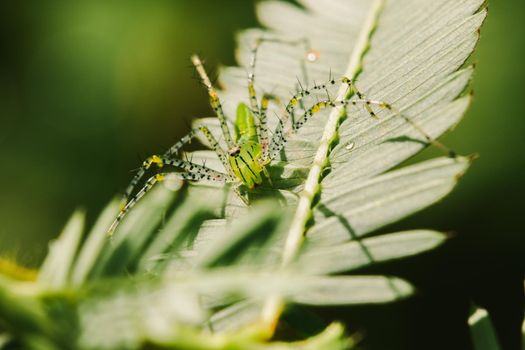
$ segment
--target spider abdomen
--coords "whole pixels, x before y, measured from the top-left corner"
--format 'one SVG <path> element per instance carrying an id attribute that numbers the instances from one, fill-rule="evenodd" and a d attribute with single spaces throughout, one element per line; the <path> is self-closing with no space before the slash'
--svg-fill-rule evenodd
<path id="1" fill-rule="evenodd" d="M 238 179 L 239 181 L 250 189 L 262 183 L 262 173 L 265 171 L 264 166 L 259 163 L 259 160 L 262 154 L 262 148 L 260 144 L 252 141 L 249 141 L 238 145 L 239 151 L 232 155 L 228 155 L 229 163 L 234 174 Z"/>

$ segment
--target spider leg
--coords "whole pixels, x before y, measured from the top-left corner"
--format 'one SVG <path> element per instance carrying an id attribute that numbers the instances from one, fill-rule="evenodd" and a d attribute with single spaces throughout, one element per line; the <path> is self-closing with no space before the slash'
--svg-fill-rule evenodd
<path id="1" fill-rule="evenodd" d="M 120 210 L 117 216 L 109 228 L 107 232 L 109 236 L 112 236 L 114 232 L 118 225 L 129 211 L 156 183 L 163 180 L 166 174 L 160 173 L 155 175 L 147 180 L 145 186 L 136 194 L 132 197 L 130 199 Z"/>
<path id="2" fill-rule="evenodd" d="M 283 117 L 280 121 L 277 126 L 276 133 L 282 132 L 287 122 L 290 117 L 292 118 L 292 126 L 298 123 L 295 119 L 295 108 L 300 104 L 302 109 L 304 107 L 302 104 L 304 99 L 313 95 L 314 93 L 322 91 L 327 91 L 330 86 L 336 85 L 337 81 L 331 77 L 326 82 L 315 84 L 311 87 L 306 89 L 301 87 L 291 98 L 287 103 L 285 108 L 286 112 Z M 328 98 L 327 100 L 331 100 L 327 92 L 326 94 Z M 280 136 L 284 138 L 284 134 Z M 276 141 L 274 134 L 274 140 Z"/>
<path id="3" fill-rule="evenodd" d="M 280 118 L 271 141 L 269 148 L 269 160 L 274 159 L 279 153 L 286 143 L 285 126 L 289 118 L 295 116 L 295 108 L 302 103 L 305 98 L 310 96 L 316 92 L 324 91 L 328 91 L 328 88 L 337 84 L 337 81 L 330 75 L 328 80 L 324 82 L 315 84 L 311 87 L 306 89 L 302 87 L 295 93 L 287 103 L 285 108 L 286 112 L 282 118 Z M 329 97 L 328 99 L 320 101 L 315 104 L 309 109 L 304 112 L 303 116 L 296 121 L 295 118 L 292 118 L 292 132 L 298 130 L 312 115 L 329 106 L 331 106 L 332 101 Z"/>
<path id="4" fill-rule="evenodd" d="M 233 148 L 235 145 L 231 136 L 229 128 L 227 122 L 226 117 L 223 111 L 221 103 L 217 93 L 212 84 L 205 70 L 201 60 L 197 55 L 193 55 L 191 58 L 193 64 L 203 83 L 207 88 L 210 99 L 210 104 L 216 115 L 219 120 L 224 138 L 225 141 L 229 149 Z"/>
<path id="5" fill-rule="evenodd" d="M 372 118 L 377 118 L 377 114 L 373 110 L 371 106 L 376 106 L 390 111 L 401 118 L 415 129 L 426 139 L 428 143 L 433 145 L 440 149 L 451 157 L 455 157 L 456 153 L 452 150 L 432 137 L 407 116 L 387 102 L 368 99 L 359 90 L 351 79 L 344 77 L 340 80 L 350 88 L 359 99 L 346 99 L 333 101 L 329 98 L 318 102 L 304 112 L 301 118 L 293 123 L 291 132 L 295 132 L 299 129 L 316 113 L 328 107 L 355 105 L 363 105 Z M 284 129 L 288 117 L 294 114 L 295 108 L 305 97 L 309 96 L 315 91 L 319 91 L 326 90 L 328 86 L 336 84 L 336 80 L 331 78 L 327 82 L 320 84 L 315 84 L 312 88 L 299 90 L 289 101 L 286 108 L 287 113 L 283 119 L 280 119 L 273 136 L 270 146 L 270 159 L 274 159 L 282 149 L 287 141 Z"/>
<path id="6" fill-rule="evenodd" d="M 367 100 L 357 87 L 353 80 L 349 78 L 345 77 L 344 76 L 341 80 L 343 83 L 348 85 L 350 90 L 348 94 L 351 98 L 352 94 L 353 91 L 360 101 L 365 101 Z M 370 106 L 370 103 L 363 103 L 365 108 L 372 118 L 377 118 L 376 114 L 375 113 Z M 347 99 L 345 98 L 345 100 L 349 100 Z"/>
<path id="7" fill-rule="evenodd" d="M 295 132 L 299 129 L 315 114 L 327 108 L 336 106 L 335 101 L 327 100 L 322 100 L 317 102 L 304 112 L 302 116 L 294 124 L 293 122 L 291 133 Z M 287 141 L 286 135 L 284 131 L 284 123 L 282 119 L 280 119 L 270 145 L 270 159 L 275 159 L 284 146 Z"/>
<path id="8" fill-rule="evenodd" d="M 129 193 L 126 197 L 126 206 L 132 199 L 128 199 L 136 185 L 144 175 L 148 169 L 150 169 L 152 165 L 156 165 L 158 168 L 162 168 L 167 165 L 181 169 L 192 174 L 198 174 L 198 178 L 194 179 L 197 180 L 204 179 L 212 181 L 217 181 L 228 180 L 232 182 L 233 178 L 230 174 L 225 174 L 207 167 L 184 160 L 165 156 L 154 155 L 147 158 L 130 184 L 130 190 L 125 193 Z"/>
<path id="9" fill-rule="evenodd" d="M 208 140 L 212 148 L 217 154 L 220 160 L 230 175 L 232 173 L 225 153 L 220 146 L 207 127 L 201 126 L 193 129 L 186 135 L 177 142 L 162 156 L 154 155 L 145 160 L 126 189 L 122 200 L 123 206 L 127 204 L 131 194 L 152 164 L 159 164 L 159 161 L 163 161 L 165 165 L 168 159 L 178 164 L 169 164 L 185 170 L 197 165 L 187 161 L 176 159 L 170 159 L 175 155 L 177 155 L 181 148 L 185 145 L 190 143 L 198 131 L 202 132 Z"/>
<path id="10" fill-rule="evenodd" d="M 305 38 L 293 40 L 287 40 L 278 38 L 266 37 L 260 37 L 255 40 L 255 43 L 251 49 L 249 65 L 248 82 L 248 89 L 250 101 L 250 105 L 253 111 L 259 111 L 254 82 L 255 84 L 255 69 L 256 65 L 257 55 L 259 49 L 263 43 L 278 43 L 293 46 L 304 45 L 306 54 L 306 58 L 310 61 L 314 61 L 312 54 L 317 57 L 317 51 L 311 49 L 310 46 L 309 39 Z M 304 65 L 304 60 L 302 60 L 302 69 L 306 79 L 307 79 L 307 73 L 306 68 Z"/>
<path id="11" fill-rule="evenodd" d="M 346 106 L 349 104 L 355 105 L 360 104 L 364 106 L 370 116 L 377 119 L 377 115 L 371 108 L 372 105 L 391 111 L 393 115 L 402 118 L 406 123 L 410 125 L 426 139 L 427 143 L 433 145 L 451 157 L 456 157 L 456 152 L 432 137 L 409 117 L 401 112 L 400 110 L 394 107 L 389 103 L 382 101 L 366 99 L 364 95 L 358 90 L 354 82 L 350 79 L 346 77 L 342 77 L 342 82 L 348 85 L 355 93 L 358 99 L 345 99 L 342 101 L 335 101 L 336 104 L 340 104 Z"/>
<path id="12" fill-rule="evenodd" d="M 225 151 L 221 148 L 219 144 L 213 135 L 208 128 L 204 126 L 197 127 L 201 132 L 207 139 L 211 147 L 211 148 L 217 155 L 224 167 L 231 176 L 232 173 L 231 167 L 230 165 Z"/>
<path id="13" fill-rule="evenodd" d="M 151 162 L 144 161 L 141 167 L 140 167 L 128 186 L 125 191 L 122 200 L 122 206 L 127 205 L 129 199 L 133 191 L 137 185 L 151 165 Z M 191 130 L 188 134 L 183 137 L 172 146 L 171 145 L 170 149 L 163 155 L 168 156 L 176 155 L 181 148 L 185 145 L 190 143 L 195 136 L 198 129 L 196 128 Z"/>
<path id="14" fill-rule="evenodd" d="M 333 101 L 326 99 L 328 100 L 322 100 L 317 102 L 304 112 L 300 119 L 297 120 L 292 126 L 292 132 L 296 132 L 299 129 L 315 114 L 329 107 L 335 107 L 336 105 Z"/>
<path id="15" fill-rule="evenodd" d="M 175 167 L 183 170 L 196 178 L 183 178 L 189 180 L 205 180 L 217 182 L 230 182 L 234 181 L 234 177 L 230 175 L 214 170 L 203 165 L 196 164 L 191 162 L 179 159 L 174 158 L 170 158 L 163 156 L 159 156 L 155 155 L 148 158 L 144 163 L 148 165 L 148 169 L 151 165 L 155 165 L 159 168 L 162 168 L 167 165 Z"/>
<path id="16" fill-rule="evenodd" d="M 185 172 L 168 172 L 156 174 L 148 179 L 143 187 L 132 197 L 130 199 L 123 208 L 121 208 L 117 216 L 108 229 L 108 233 L 111 237 L 119 224 L 127 214 L 145 194 L 151 190 L 156 183 L 164 181 L 168 175 L 173 175 L 183 180 L 189 180 L 193 181 L 202 180 L 206 180 L 223 183 L 230 182 L 231 179 L 226 175 L 205 167 L 193 164 L 193 168 Z M 164 159 L 168 162 L 174 160 Z M 211 176 L 210 174 L 215 174 L 215 176 Z"/>
<path id="17" fill-rule="evenodd" d="M 332 78 L 327 81 L 319 84 L 315 84 L 311 87 L 306 89 L 302 88 L 297 91 L 292 97 L 289 101 L 286 106 L 286 110 L 287 114 L 292 115 L 294 114 L 296 106 L 301 103 L 303 99 L 312 95 L 313 93 L 321 91 L 326 91 L 330 86 L 334 86 L 338 81 Z"/>
<path id="18" fill-rule="evenodd" d="M 308 109 L 307 109 L 299 119 L 293 123 L 291 128 L 290 133 L 295 133 L 305 124 L 306 124 L 313 115 L 329 107 L 346 106 L 350 104 L 355 105 L 359 103 L 369 107 L 370 109 L 370 104 L 376 104 L 384 108 L 391 106 L 378 101 L 368 100 L 343 100 L 333 101 L 329 99 L 322 100 L 315 103 Z M 283 120 L 280 120 L 276 128 L 270 147 L 270 159 L 275 159 L 287 141 L 287 134 L 284 130 L 284 124 Z M 305 95 L 300 95 L 300 97 L 304 97 Z M 321 88 L 320 84 L 317 88 Z M 375 114 L 373 114 L 374 118 Z"/>
<path id="19" fill-rule="evenodd" d="M 263 154 L 261 158 L 261 163 L 266 163 L 269 158 L 269 142 L 267 122 L 267 112 L 269 101 L 274 101 L 278 103 L 278 98 L 271 94 L 266 94 L 262 97 L 260 107 L 258 103 L 255 87 L 255 71 L 258 51 L 263 43 L 278 43 L 293 46 L 304 45 L 307 59 L 312 60 L 309 55 L 314 51 L 310 49 L 310 45 L 308 39 L 287 40 L 278 38 L 264 37 L 260 37 L 255 40 L 255 43 L 251 49 L 249 65 L 248 80 L 248 91 L 250 103 L 250 107 L 259 120 L 258 131 L 260 142 L 263 150 Z M 307 73 L 306 68 L 304 65 L 304 60 L 302 60 L 302 69 L 306 79 L 307 79 Z"/>
<path id="20" fill-rule="evenodd" d="M 269 140 L 267 118 L 267 113 L 269 102 L 272 101 L 279 103 L 279 99 L 277 96 L 270 94 L 264 94 L 261 100 L 261 105 L 259 117 L 259 139 L 261 144 L 262 152 L 261 163 L 266 163 L 269 158 Z"/>

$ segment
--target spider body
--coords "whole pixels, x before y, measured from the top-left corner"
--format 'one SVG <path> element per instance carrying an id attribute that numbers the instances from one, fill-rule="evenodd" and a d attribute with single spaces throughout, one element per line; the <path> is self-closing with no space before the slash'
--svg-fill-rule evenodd
<path id="1" fill-rule="evenodd" d="M 263 180 L 263 174 L 270 180 L 266 167 L 269 161 L 263 159 L 263 146 L 260 144 L 254 115 L 248 106 L 241 102 L 238 106 L 235 126 L 236 134 L 235 146 L 228 150 L 228 162 L 234 175 L 239 182 L 251 190 L 257 185 L 261 184 Z"/>
<path id="2" fill-rule="evenodd" d="M 239 145 L 239 147 L 234 154 L 228 156 L 229 163 L 233 173 L 237 180 L 250 189 L 253 189 L 256 185 L 260 185 L 263 181 L 262 174 L 267 172 L 265 165 L 260 163 L 262 153 L 262 149 L 260 144 L 252 141 L 248 141 Z"/>

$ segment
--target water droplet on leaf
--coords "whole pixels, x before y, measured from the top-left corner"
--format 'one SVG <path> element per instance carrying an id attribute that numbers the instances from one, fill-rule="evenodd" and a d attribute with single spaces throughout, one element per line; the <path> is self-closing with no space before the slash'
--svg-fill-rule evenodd
<path id="1" fill-rule="evenodd" d="M 320 56 L 320 52 L 318 50 L 310 49 L 306 54 L 306 59 L 310 62 L 314 62 L 318 60 Z"/>
<path id="2" fill-rule="evenodd" d="M 350 142 L 346 144 L 345 149 L 348 150 L 352 150 L 354 148 L 355 144 L 354 142 Z"/>

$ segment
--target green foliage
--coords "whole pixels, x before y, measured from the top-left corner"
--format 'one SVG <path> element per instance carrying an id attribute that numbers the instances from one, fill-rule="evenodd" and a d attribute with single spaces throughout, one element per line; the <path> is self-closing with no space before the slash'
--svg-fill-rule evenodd
<path id="1" fill-rule="evenodd" d="M 475 350 L 501 350 L 501 348 L 494 328 L 488 314 L 486 310 L 479 308 L 477 308 L 474 312 L 469 319 L 469 324 L 473 342 Z"/>
<path id="2" fill-rule="evenodd" d="M 23 282 L 5 277 L 0 278 L 0 321 L 5 334 L 0 343 L 38 349 L 79 348 L 83 349 L 148 348 L 205 349 L 342 349 L 353 346 L 338 323 L 328 325 L 322 333 L 298 342 L 270 342 L 287 304 L 328 306 L 391 302 L 409 296 L 413 290 L 406 281 L 386 276 L 355 276 L 347 273 L 367 265 L 402 258 L 434 248 L 445 240 L 444 234 L 425 229 L 364 238 L 367 234 L 435 203 L 449 193 L 470 165 L 470 157 L 443 157 L 399 169 L 388 171 L 426 146 L 419 131 L 394 114 L 382 112 L 375 121 L 362 111 L 333 109 L 313 120 L 290 139 L 280 159 L 269 168 L 275 180 L 273 188 L 262 188 L 251 194 L 249 209 L 229 190 L 199 183 L 172 191 L 158 185 L 134 208 L 118 228 L 110 242 L 105 233 L 117 212 L 117 203 L 110 203 L 88 234 L 84 232 L 84 214 L 75 212 L 58 240 L 54 242 L 35 282 Z M 437 1 L 430 6 L 417 1 L 302 1 L 309 11 L 278 1 L 260 3 L 259 16 L 276 37 L 306 36 L 321 53 L 320 60 L 307 68 L 309 80 L 321 81 L 331 74 L 359 77 L 358 86 L 371 98 L 390 102 L 432 136 L 436 138 L 460 120 L 471 98 L 462 95 L 473 71 L 471 67 L 460 69 L 478 41 L 478 30 L 486 14 L 479 0 L 457 2 Z M 272 43 L 261 47 L 256 73 L 258 90 L 272 91 L 284 101 L 295 86 L 295 78 L 304 73 L 297 51 L 279 50 Z M 226 68 L 221 75 L 223 100 L 233 107 L 246 100 L 244 73 L 240 68 Z M 250 44 L 262 31 L 253 29 L 240 35 L 239 63 L 246 66 Z M 213 152 L 193 152 L 193 160 L 204 159 L 209 167 L 221 167 Z M 216 120 L 201 120 L 213 130 L 218 131 Z"/>

